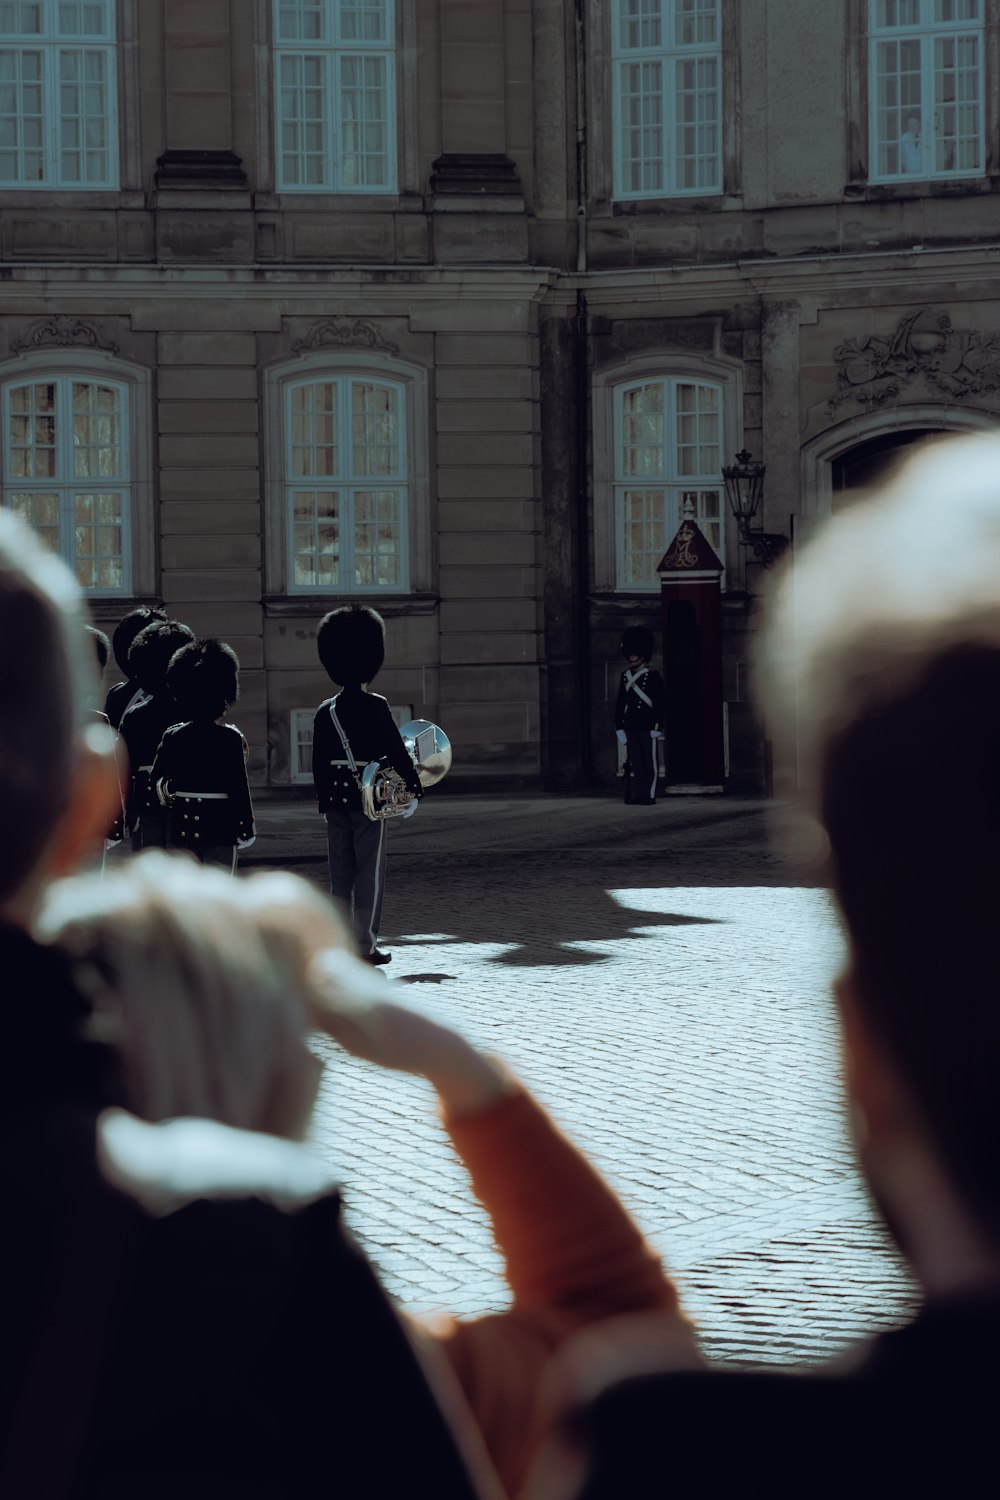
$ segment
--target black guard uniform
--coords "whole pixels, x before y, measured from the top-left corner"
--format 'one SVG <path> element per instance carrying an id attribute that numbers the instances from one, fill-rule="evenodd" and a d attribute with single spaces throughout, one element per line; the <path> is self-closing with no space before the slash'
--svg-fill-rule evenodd
<path id="1" fill-rule="evenodd" d="M 168 808 L 168 841 L 171 848 L 187 849 L 202 861 L 234 869 L 237 847 L 247 847 L 255 838 L 254 816 L 247 772 L 248 745 L 244 737 L 235 724 L 192 721 L 173 725 L 163 736 L 150 773 L 150 795 Z"/>
<path id="2" fill-rule="evenodd" d="M 638 658 L 621 675 L 615 710 L 615 726 L 620 738 L 624 734 L 627 753 L 624 800 L 627 804 L 649 805 L 655 802 L 657 775 L 654 734 L 662 734 L 666 718 L 666 691 L 660 674 L 648 664 L 654 643 L 652 633 L 644 627 L 634 626 L 624 631 L 622 648 L 626 656 Z"/>

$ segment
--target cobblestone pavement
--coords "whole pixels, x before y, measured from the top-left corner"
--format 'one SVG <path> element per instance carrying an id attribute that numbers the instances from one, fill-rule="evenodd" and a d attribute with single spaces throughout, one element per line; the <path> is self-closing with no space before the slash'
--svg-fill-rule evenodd
<path id="1" fill-rule="evenodd" d="M 392 825 L 382 943 L 393 951 L 392 978 L 409 986 L 412 999 L 506 1059 L 610 1178 L 675 1273 L 710 1354 L 723 1360 L 815 1363 L 861 1335 L 899 1321 L 914 1306 L 914 1290 L 871 1212 L 849 1150 L 837 1082 L 837 1039 L 827 990 L 841 945 L 829 898 L 768 841 L 768 803 L 688 797 L 634 809 L 607 798 L 449 796 L 430 793 L 416 818 Z M 352 1223 L 396 1296 L 408 1307 L 470 1314 L 499 1309 L 507 1299 L 485 1218 L 448 1146 L 423 1085 L 345 1058 L 331 1046 L 314 1138 L 340 1174 Z M 323 882 L 323 825 L 309 804 L 264 805 L 252 863 L 288 864 Z"/>

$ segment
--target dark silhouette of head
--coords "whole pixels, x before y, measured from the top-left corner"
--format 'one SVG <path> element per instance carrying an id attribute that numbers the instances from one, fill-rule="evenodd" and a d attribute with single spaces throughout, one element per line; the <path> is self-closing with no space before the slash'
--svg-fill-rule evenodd
<path id="1" fill-rule="evenodd" d="M 1000 1252 L 1000 1000 L 997 977 L 1000 882 L 1000 435 L 985 434 L 934 441 L 898 470 L 885 488 L 838 516 L 795 559 L 794 579 L 787 569 L 774 598 L 758 667 L 759 687 L 774 731 L 798 746 L 800 775 L 810 802 L 816 838 L 848 930 L 852 1001 L 862 1025 L 894 1071 L 964 1210 Z"/>
<path id="2" fill-rule="evenodd" d="M 128 672 L 144 691 L 153 694 L 164 692 L 166 685 L 166 671 L 173 655 L 184 646 L 195 640 L 194 633 L 179 621 L 168 620 L 154 622 L 144 627 L 135 638 L 128 655 Z"/>
<path id="3" fill-rule="evenodd" d="M 327 614 L 320 623 L 317 638 L 317 647 L 320 660 L 331 679 L 342 686 L 356 685 L 372 681 L 383 664 L 385 653 L 385 627 L 383 619 L 374 609 L 364 605 L 342 606 Z"/>
<path id="4" fill-rule="evenodd" d="M 140 606 L 126 615 L 116 626 L 112 635 L 112 646 L 116 662 L 126 678 L 130 675 L 129 662 L 129 653 L 132 645 L 138 634 L 151 623 L 167 621 L 167 615 L 162 609 L 144 606 Z"/>
<path id="5" fill-rule="evenodd" d="M 622 654 L 627 658 L 635 656 L 648 661 L 653 654 L 655 641 L 652 632 L 644 626 L 634 625 L 626 628 L 623 633 L 621 644 Z"/>
<path id="6" fill-rule="evenodd" d="M 234 650 L 227 644 L 215 639 L 203 639 L 189 643 L 176 652 L 169 662 L 166 673 L 166 684 L 183 718 L 190 720 L 213 721 L 221 717 L 225 710 L 237 701 L 239 689 L 239 660 Z"/>

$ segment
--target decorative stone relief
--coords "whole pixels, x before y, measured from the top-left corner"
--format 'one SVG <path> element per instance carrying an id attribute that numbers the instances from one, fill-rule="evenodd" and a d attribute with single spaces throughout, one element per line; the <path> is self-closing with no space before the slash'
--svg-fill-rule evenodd
<path id="1" fill-rule="evenodd" d="M 20 353 L 43 347 L 53 346 L 64 347 L 86 347 L 106 350 L 114 354 L 119 352 L 119 344 L 105 335 L 100 329 L 78 317 L 55 315 L 34 323 L 26 333 L 12 342 L 12 352 Z"/>
<path id="2" fill-rule="evenodd" d="M 369 321 L 339 315 L 321 320 L 315 325 L 306 337 L 295 342 L 292 349 L 297 353 L 305 353 L 318 348 L 332 345 L 371 348 L 393 355 L 398 354 L 398 346 L 386 341 L 377 326 Z"/>
<path id="3" fill-rule="evenodd" d="M 839 393 L 827 405 L 831 414 L 851 399 L 868 411 L 893 400 L 914 383 L 921 382 L 951 399 L 1000 390 L 1000 332 L 955 329 L 948 314 L 937 315 L 928 307 L 902 318 L 890 338 L 874 335 L 845 339 L 834 351 Z"/>

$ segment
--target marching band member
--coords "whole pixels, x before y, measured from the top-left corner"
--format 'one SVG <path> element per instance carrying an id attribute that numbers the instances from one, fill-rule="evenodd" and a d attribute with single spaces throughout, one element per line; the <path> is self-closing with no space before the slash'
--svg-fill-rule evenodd
<path id="1" fill-rule="evenodd" d="M 166 847 L 168 834 L 166 814 L 155 798 L 149 798 L 149 776 L 158 747 L 165 731 L 181 717 L 166 682 L 167 668 L 175 652 L 195 639 L 193 632 L 181 622 L 170 620 L 150 623 L 136 636 L 128 655 L 128 669 L 142 691 L 130 704 L 122 716 L 119 729 L 128 751 L 132 779 L 127 805 L 126 823 L 132 834 L 133 852 L 143 847 Z"/>
<path id="2" fill-rule="evenodd" d="M 255 840 L 255 825 L 247 771 L 249 748 L 238 726 L 224 722 L 226 712 L 238 699 L 239 658 L 228 644 L 209 638 L 186 644 L 170 661 L 165 679 L 174 699 L 179 721 L 163 734 L 150 774 L 150 792 L 168 812 L 168 847 L 191 851 L 202 863 L 220 865 L 235 873 L 239 848 L 249 847 Z"/>
<path id="3" fill-rule="evenodd" d="M 385 626 L 381 616 L 367 605 L 342 606 L 323 617 L 317 636 L 318 655 L 331 680 L 343 690 L 320 704 L 314 720 L 313 775 L 319 810 L 326 817 L 331 893 L 349 913 L 360 955 L 373 966 L 391 962 L 391 955 L 377 948 L 386 868 L 385 822 L 370 819 L 363 811 L 359 780 L 367 763 L 380 760 L 397 772 L 414 795 L 422 797 L 422 788 L 386 699 L 367 690 L 383 663 L 385 652 Z"/>
<path id="4" fill-rule="evenodd" d="M 629 664 L 621 676 L 615 711 L 615 724 L 618 743 L 626 749 L 624 788 L 624 802 L 633 805 L 651 805 L 655 803 L 657 774 L 655 746 L 656 739 L 662 739 L 666 713 L 666 691 L 660 674 L 648 664 L 654 648 L 654 637 L 650 630 L 642 626 L 629 626 L 623 633 L 621 648 Z"/>

